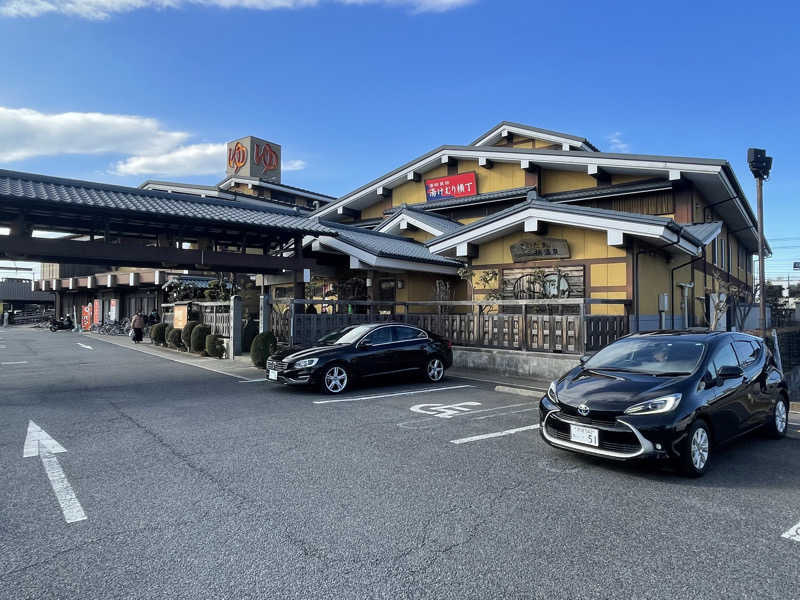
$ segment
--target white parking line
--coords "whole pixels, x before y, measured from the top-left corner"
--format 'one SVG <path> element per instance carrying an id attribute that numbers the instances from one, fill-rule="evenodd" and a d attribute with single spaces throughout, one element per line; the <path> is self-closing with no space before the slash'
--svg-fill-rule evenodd
<path id="1" fill-rule="evenodd" d="M 781 535 L 782 538 L 785 538 L 796 542 L 800 542 L 800 522 L 799 522 Z"/>
<path id="2" fill-rule="evenodd" d="M 11 361 L 7 362 L 0 362 L 0 365 L 4 366 L 9 365 L 27 364 L 29 362 L 27 361 Z"/>
<path id="3" fill-rule="evenodd" d="M 92 346 L 87 345 L 82 343 L 77 343 L 80 347 L 91 350 L 93 350 Z"/>
<path id="4" fill-rule="evenodd" d="M 509 381 L 502 381 L 490 379 L 471 377 L 460 375 L 447 375 L 451 379 L 464 379 L 473 381 L 477 381 L 489 383 L 493 383 L 503 385 L 509 385 Z M 520 388 L 527 388 L 538 391 L 542 392 L 546 392 L 546 388 L 539 387 L 523 384 L 514 383 L 513 386 Z"/>
<path id="5" fill-rule="evenodd" d="M 437 388 L 430 388 L 394 393 L 366 396 L 318 401 L 314 401 L 313 404 L 323 404 L 347 402 L 384 398 L 435 392 L 475 387 L 471 385 L 460 385 L 458 386 L 453 386 Z"/>
<path id="6" fill-rule="evenodd" d="M 268 380 L 264 377 L 256 379 L 246 379 L 236 382 L 239 383 L 246 383 L 261 382 L 265 382 Z"/>
<path id="7" fill-rule="evenodd" d="M 487 439 L 512 435 L 524 431 L 536 430 L 541 426 L 538 424 L 532 425 L 495 432 L 462 438 L 450 441 L 450 443 L 457 444 L 462 444 Z"/>

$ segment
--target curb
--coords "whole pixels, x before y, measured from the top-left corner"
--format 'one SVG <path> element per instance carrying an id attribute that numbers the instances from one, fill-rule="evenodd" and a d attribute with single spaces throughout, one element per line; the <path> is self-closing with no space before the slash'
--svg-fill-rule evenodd
<path id="1" fill-rule="evenodd" d="M 500 392 L 514 394 L 522 396 L 538 398 L 542 396 L 542 392 L 537 390 L 513 387 L 502 385 L 497 385 L 494 389 L 495 392 Z"/>

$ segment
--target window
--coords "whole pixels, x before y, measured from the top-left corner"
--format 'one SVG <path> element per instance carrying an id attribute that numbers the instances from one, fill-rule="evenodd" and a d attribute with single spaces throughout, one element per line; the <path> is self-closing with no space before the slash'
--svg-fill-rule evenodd
<path id="1" fill-rule="evenodd" d="M 392 327 L 381 327 L 370 334 L 364 339 L 373 345 L 388 343 L 392 341 Z"/>
<path id="2" fill-rule="evenodd" d="M 713 363 L 717 370 L 718 370 L 725 366 L 739 367 L 739 363 L 738 359 L 730 343 L 726 343 L 721 347 L 719 348 L 713 358 Z"/>
<path id="3" fill-rule="evenodd" d="M 744 340 L 734 342 L 734 348 L 742 366 L 747 366 L 756 362 L 759 358 L 761 353 L 759 345 L 750 341 Z"/>
<path id="4" fill-rule="evenodd" d="M 392 327 L 394 336 L 394 341 L 402 341 L 427 337 L 425 333 L 415 328 L 402 326 L 395 326 L 397 327 Z"/>

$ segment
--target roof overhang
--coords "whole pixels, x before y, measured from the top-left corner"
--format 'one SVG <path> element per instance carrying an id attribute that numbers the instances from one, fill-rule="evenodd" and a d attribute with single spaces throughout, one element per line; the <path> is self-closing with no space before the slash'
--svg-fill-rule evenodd
<path id="1" fill-rule="evenodd" d="M 549 142 L 553 144 L 560 144 L 563 150 L 569 151 L 573 149 L 593 152 L 597 149 L 585 139 L 567 134 L 536 128 L 516 123 L 502 122 L 474 141 L 471 145 L 478 146 L 492 145 L 511 134 Z"/>
<path id="2" fill-rule="evenodd" d="M 316 200 L 324 204 L 331 203 L 334 199 L 333 197 L 320 194 L 298 188 L 251 178 L 231 176 L 225 179 L 220 182 L 217 187 L 224 190 L 230 189 L 233 185 L 238 184 L 246 185 L 250 188 L 255 187 L 260 187 L 314 200 Z"/>
<path id="3" fill-rule="evenodd" d="M 757 249 L 758 241 L 756 220 L 745 196 L 729 164 L 724 160 L 661 156 L 575 151 L 539 150 L 484 146 L 443 146 L 424 155 L 315 211 L 315 216 L 337 219 L 346 209 L 361 210 L 379 201 L 378 189 L 387 190 L 403 184 L 453 159 L 474 160 L 487 157 L 494 162 L 517 164 L 522 169 L 538 168 L 589 173 L 601 170 L 610 174 L 631 174 L 673 181 L 685 179 L 693 183 L 703 194 L 708 202 L 751 251 Z"/>
<path id="4" fill-rule="evenodd" d="M 433 224 L 416 217 L 408 212 L 399 211 L 388 218 L 374 230 L 383 233 L 395 234 L 407 230 L 410 225 L 427 232 L 435 236 L 443 235 L 446 231 L 438 228 Z"/>
<path id="5" fill-rule="evenodd" d="M 627 220 L 614 211 L 604 211 L 609 214 L 602 215 L 598 209 L 592 214 L 536 206 L 522 205 L 520 209 L 495 220 L 491 220 L 483 225 L 472 226 L 466 231 L 430 240 L 427 244 L 432 253 L 450 256 L 469 256 L 469 246 L 478 245 L 520 230 L 532 233 L 538 232 L 542 223 L 552 223 L 602 231 L 606 233 L 608 246 L 624 246 L 628 238 L 636 238 L 652 243 L 658 244 L 666 251 L 672 254 L 684 253 L 693 256 L 701 256 L 703 246 L 681 234 L 681 228 L 671 221 L 653 219 L 648 222 L 633 218 Z"/>
<path id="6" fill-rule="evenodd" d="M 350 257 L 350 269 L 377 269 L 398 272 L 405 272 L 409 271 L 441 274 L 448 275 L 457 275 L 459 267 L 455 265 L 447 265 L 405 260 L 381 256 L 354 245 L 343 239 L 322 235 L 317 238 L 307 237 L 303 244 L 310 243 L 313 250 L 319 252 L 333 251 Z"/>

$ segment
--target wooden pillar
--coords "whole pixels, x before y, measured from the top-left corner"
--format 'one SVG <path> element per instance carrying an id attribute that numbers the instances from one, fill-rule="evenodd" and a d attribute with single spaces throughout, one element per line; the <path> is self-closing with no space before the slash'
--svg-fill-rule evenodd
<path id="1" fill-rule="evenodd" d="M 242 300 L 240 296 L 235 295 L 230 298 L 230 307 L 231 349 L 229 358 L 233 360 L 235 356 L 242 353 Z"/>

